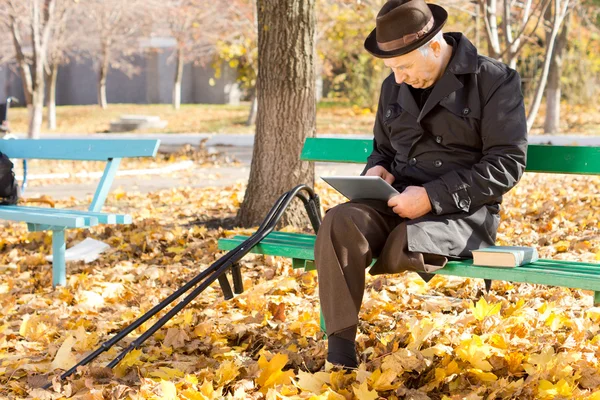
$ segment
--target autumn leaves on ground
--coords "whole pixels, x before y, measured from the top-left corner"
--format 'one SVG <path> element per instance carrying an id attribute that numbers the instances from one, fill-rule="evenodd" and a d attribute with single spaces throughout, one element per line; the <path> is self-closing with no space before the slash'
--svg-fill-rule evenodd
<path id="1" fill-rule="evenodd" d="M 243 198 L 244 185 L 223 188 L 201 189 L 180 188 L 143 195 L 116 189 L 109 198 L 106 210 L 132 214 L 134 224 L 68 232 L 68 247 L 90 236 L 109 244 L 112 248 L 93 263 L 68 263 L 68 286 L 52 290 L 50 265 L 45 258 L 52 244 L 49 233 L 28 233 L 24 224 L 7 224 L 0 232 L 0 266 L 3 278 L 0 284 L 0 398 L 160 399 L 464 399 L 600 399 L 600 309 L 592 306 L 592 292 L 494 281 L 491 293 L 476 299 L 484 284 L 479 280 L 438 276 L 426 284 L 415 274 L 368 278 L 358 341 L 361 365 L 357 371 L 324 371 L 325 343 L 319 330 L 316 273 L 293 270 L 287 259 L 247 255 L 242 262 L 245 292 L 226 302 L 216 282 L 139 348 L 133 351 L 113 370 L 102 368 L 163 314 L 159 314 L 64 383 L 54 380 L 52 390 L 42 390 L 45 379 L 69 368 L 223 255 L 217 249 L 217 239 L 233 233 L 231 222 Z M 499 243 L 537 245 L 542 257 L 600 261 L 600 179 L 529 174 L 505 200 Z M 343 200 L 320 183 L 317 187 L 326 209 Z M 84 201 L 57 202 L 57 207 L 85 208 Z"/>

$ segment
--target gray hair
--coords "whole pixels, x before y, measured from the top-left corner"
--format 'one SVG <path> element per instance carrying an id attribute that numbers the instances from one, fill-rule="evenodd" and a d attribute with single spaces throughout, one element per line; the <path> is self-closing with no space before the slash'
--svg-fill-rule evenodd
<path id="1" fill-rule="evenodd" d="M 443 34 L 441 30 L 435 35 L 435 36 L 426 43 L 418 48 L 418 49 L 424 57 L 428 57 L 429 53 L 429 46 L 432 42 L 436 41 L 440 43 L 443 39 Z"/>

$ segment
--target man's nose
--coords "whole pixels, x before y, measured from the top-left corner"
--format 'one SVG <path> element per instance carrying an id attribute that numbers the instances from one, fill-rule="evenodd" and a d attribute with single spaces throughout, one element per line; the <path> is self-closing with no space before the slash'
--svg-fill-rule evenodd
<path id="1" fill-rule="evenodd" d="M 401 84 L 406 78 L 406 76 L 403 72 L 399 71 L 394 71 L 395 79 L 397 84 Z"/>

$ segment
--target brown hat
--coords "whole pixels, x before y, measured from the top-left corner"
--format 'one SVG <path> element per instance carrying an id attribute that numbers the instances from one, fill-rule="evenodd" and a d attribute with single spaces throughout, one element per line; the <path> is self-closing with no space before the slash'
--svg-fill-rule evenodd
<path id="1" fill-rule="evenodd" d="M 382 8 L 377 16 L 376 27 L 366 39 L 364 45 L 366 50 L 377 58 L 389 58 L 406 54 L 418 48 L 433 38 L 440 30 L 447 20 L 447 13 L 445 9 L 433 4 L 428 4 L 421 0 L 389 0 Z"/>

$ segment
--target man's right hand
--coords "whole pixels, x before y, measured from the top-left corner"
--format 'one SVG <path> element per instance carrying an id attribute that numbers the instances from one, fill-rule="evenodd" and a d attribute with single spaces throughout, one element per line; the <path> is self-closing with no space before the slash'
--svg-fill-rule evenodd
<path id="1" fill-rule="evenodd" d="M 365 176 L 378 176 L 385 180 L 385 181 L 391 185 L 394 181 L 395 177 L 383 167 L 381 166 L 377 166 L 370 168 L 365 174 Z"/>

